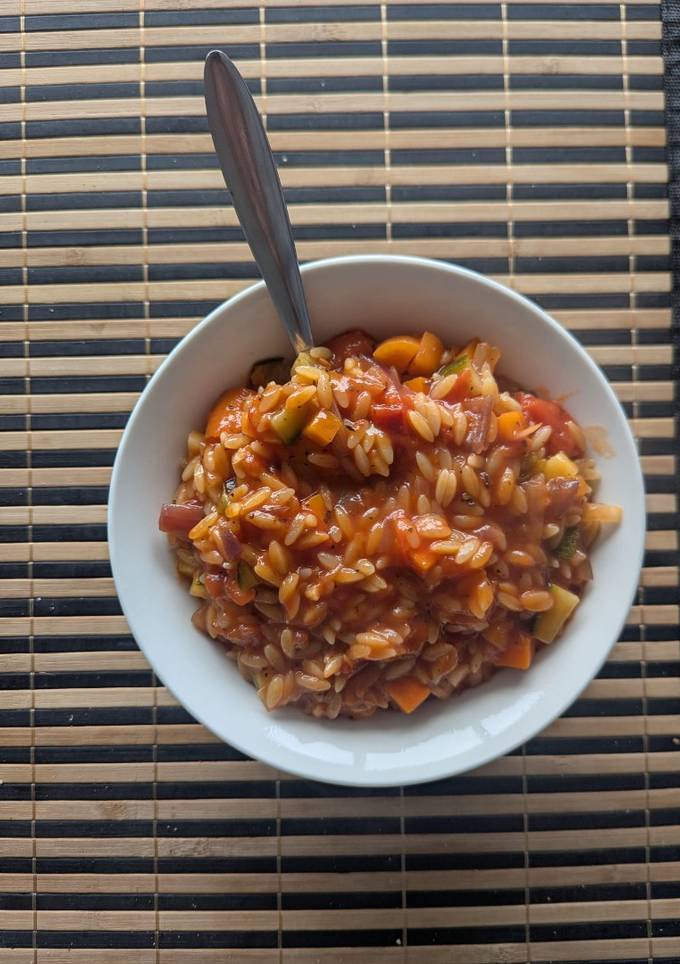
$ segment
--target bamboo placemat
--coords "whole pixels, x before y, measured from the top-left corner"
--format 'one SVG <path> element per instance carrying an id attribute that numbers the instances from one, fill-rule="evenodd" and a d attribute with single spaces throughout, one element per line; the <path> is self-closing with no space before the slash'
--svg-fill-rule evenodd
<path id="1" fill-rule="evenodd" d="M 5 579 L 1 605 L 0 961 L 12 964 L 242 964 L 457 964 L 680 960 L 680 846 L 677 492 L 669 236 L 660 9 L 655 2 L 371 2 L 208 0 L 3 0 L 0 4 L 1 343 L 0 572 Z M 107 558 L 105 512 L 110 466 L 128 412 L 163 356 L 207 311 L 256 277 L 206 135 L 201 83 L 203 56 L 217 44 L 235 57 L 258 95 L 278 155 L 303 258 L 388 250 L 450 259 L 490 274 L 536 299 L 579 337 L 616 387 L 639 441 L 650 515 L 642 586 L 622 638 L 602 673 L 564 717 L 519 752 L 462 778 L 404 791 L 369 792 L 310 785 L 246 759 L 195 724 L 155 679 L 128 632 L 114 592 Z M 677 4 L 668 4 L 669 31 L 677 24 Z"/>

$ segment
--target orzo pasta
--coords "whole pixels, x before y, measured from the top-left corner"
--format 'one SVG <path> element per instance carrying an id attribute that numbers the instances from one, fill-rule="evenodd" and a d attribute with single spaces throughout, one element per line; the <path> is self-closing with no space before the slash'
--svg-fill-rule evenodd
<path id="1" fill-rule="evenodd" d="M 553 642 L 569 619 L 591 574 L 588 553 L 602 523 L 619 522 L 620 509 L 590 501 L 597 474 L 585 451 L 583 432 L 561 405 L 508 385 L 494 374 L 501 352 L 478 339 L 458 349 L 446 349 L 435 335 L 400 336 L 378 343 L 356 330 L 297 357 L 288 380 L 280 360 L 261 363 L 253 370 L 253 387 L 230 389 L 214 404 L 203 433 L 191 432 L 175 502 L 161 507 L 160 526 L 170 537 L 179 570 L 199 604 L 193 624 L 221 643 L 269 710 L 292 703 L 318 717 L 367 717 L 377 709 L 415 710 L 429 695 L 442 699 L 485 680 L 500 666 L 528 670 L 537 648 Z"/>

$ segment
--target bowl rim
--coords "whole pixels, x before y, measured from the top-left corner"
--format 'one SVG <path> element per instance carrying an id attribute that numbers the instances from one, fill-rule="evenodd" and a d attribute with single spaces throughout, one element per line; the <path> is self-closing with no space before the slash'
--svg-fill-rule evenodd
<path id="1" fill-rule="evenodd" d="M 226 738 L 207 720 L 201 704 L 194 705 L 176 695 L 181 679 L 171 685 L 165 681 L 154 660 L 141 641 L 144 637 L 119 588 L 122 583 L 115 575 L 121 566 L 116 508 L 119 481 L 126 464 L 126 449 L 151 391 L 162 382 L 181 350 L 196 338 L 219 317 L 265 288 L 264 280 L 257 281 L 215 307 L 184 336 L 166 357 L 147 383 L 135 404 L 120 440 L 114 461 L 110 482 L 107 517 L 107 533 L 112 573 L 119 601 L 132 635 L 156 675 L 182 706 L 186 707 L 194 718 L 221 739 L 249 757 L 303 779 L 344 786 L 378 788 L 415 785 L 451 777 L 476 769 L 510 753 L 548 727 L 571 706 L 599 672 L 620 635 L 636 593 L 645 550 L 646 520 L 644 477 L 641 468 L 635 441 L 619 401 L 604 374 L 576 338 L 539 305 L 513 289 L 482 274 L 456 264 L 417 256 L 382 254 L 368 254 L 331 257 L 312 261 L 300 266 L 303 278 L 318 271 L 350 265 L 391 264 L 426 268 L 470 280 L 515 301 L 525 310 L 537 317 L 574 351 L 591 378 L 595 379 L 614 402 L 624 427 L 627 451 L 620 455 L 632 469 L 631 486 L 637 490 L 637 508 L 631 521 L 631 545 L 635 564 L 630 570 L 633 576 L 621 595 L 621 615 L 611 629 L 612 638 L 584 677 L 574 674 L 573 681 L 553 703 L 539 727 L 528 722 L 528 716 L 521 717 L 511 734 L 507 731 L 491 744 L 482 747 L 473 766 L 456 764 L 455 760 L 424 764 L 424 773 L 418 773 L 418 764 L 403 765 L 408 775 L 390 776 L 389 772 L 355 769 L 336 778 L 320 774 L 317 770 L 320 760 L 296 755 L 294 763 L 282 765 L 274 744 L 265 744 L 265 752 L 255 751 L 236 733 Z"/>

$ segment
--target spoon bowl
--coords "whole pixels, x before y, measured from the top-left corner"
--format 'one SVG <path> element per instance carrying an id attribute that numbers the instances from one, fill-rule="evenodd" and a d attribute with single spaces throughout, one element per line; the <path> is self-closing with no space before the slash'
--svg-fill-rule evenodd
<path id="1" fill-rule="evenodd" d="M 208 121 L 218 159 L 238 217 L 270 295 L 296 354 L 313 345 L 311 325 L 289 218 L 275 161 L 259 113 L 245 81 L 231 60 L 220 50 L 212 50 L 206 58 L 204 74 L 205 95 Z"/>

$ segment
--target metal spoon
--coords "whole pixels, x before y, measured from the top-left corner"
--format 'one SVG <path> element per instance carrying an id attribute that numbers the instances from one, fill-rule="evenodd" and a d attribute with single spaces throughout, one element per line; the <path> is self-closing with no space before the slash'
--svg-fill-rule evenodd
<path id="1" fill-rule="evenodd" d="M 241 225 L 276 309 L 284 325 L 296 353 L 313 346 L 311 326 L 288 214 L 276 166 L 261 118 L 247 85 L 231 60 L 221 51 L 213 50 L 206 57 L 204 73 L 205 98 L 209 125 L 217 155 Z"/>

